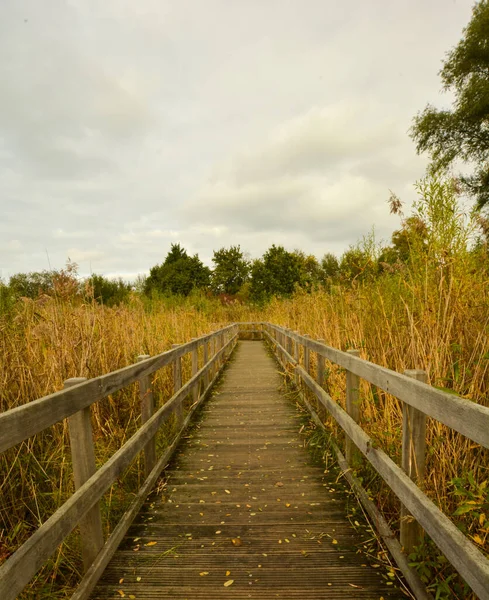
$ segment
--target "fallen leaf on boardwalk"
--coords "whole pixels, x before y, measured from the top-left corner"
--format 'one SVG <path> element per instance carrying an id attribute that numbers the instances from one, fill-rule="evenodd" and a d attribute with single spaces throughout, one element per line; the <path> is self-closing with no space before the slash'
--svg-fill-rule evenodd
<path id="1" fill-rule="evenodd" d="M 152 542 L 148 542 L 148 543 L 144 545 L 147 546 L 153 546 L 157 544 L 157 542 L 155 541 L 150 541 Z"/>
<path id="2" fill-rule="evenodd" d="M 124 580 L 122 577 L 119 581 L 119 584 L 122 584 Z"/>
<path id="3" fill-rule="evenodd" d="M 225 493 L 230 494 L 231 492 L 229 490 L 225 489 L 225 491 L 224 489 Z"/>
<path id="4" fill-rule="evenodd" d="M 301 554 L 305 557 L 309 556 L 309 553 L 307 551 L 303 550 L 302 549 Z"/>
<path id="5" fill-rule="evenodd" d="M 141 577 L 139 575 L 136 579 L 137 582 L 140 582 L 141 581 Z"/>
<path id="6" fill-rule="evenodd" d="M 205 576 L 209 574 L 209 572 L 205 571 L 201 572 L 198 574 L 201 576 Z"/>
<path id="7" fill-rule="evenodd" d="M 288 509 L 291 505 L 290 503 L 286 503 L 285 505 Z"/>
<path id="8" fill-rule="evenodd" d="M 136 596 L 132 594 L 130 594 L 129 597 L 130 600 L 135 600 L 136 598 Z"/>
<path id="9" fill-rule="evenodd" d="M 123 598 L 125 597 L 125 594 L 123 590 L 117 590 L 120 596 Z"/>
<path id="10" fill-rule="evenodd" d="M 278 482 L 274 485 L 277 487 L 282 487 L 283 485 L 283 483 L 282 482 Z"/>
<path id="11" fill-rule="evenodd" d="M 226 576 L 228 576 L 232 573 L 229 571 L 230 570 L 226 571 Z"/>
<path id="12" fill-rule="evenodd" d="M 338 544 L 337 540 L 335 539 L 333 539 L 332 542 L 334 544 Z"/>
<path id="13" fill-rule="evenodd" d="M 232 538 L 232 540 L 231 541 L 234 546 L 238 547 L 242 545 L 242 540 L 238 538 Z"/>
<path id="14" fill-rule="evenodd" d="M 219 530 L 214 533 L 218 534 L 221 534 L 221 530 Z"/>
<path id="15" fill-rule="evenodd" d="M 224 583 L 224 587 L 228 587 L 232 585 L 234 582 L 234 580 L 230 579 L 232 580 L 229 580 Z"/>
<path id="16" fill-rule="evenodd" d="M 354 588 L 360 589 L 364 589 L 362 587 L 351 583 L 348 584 L 348 585 Z"/>

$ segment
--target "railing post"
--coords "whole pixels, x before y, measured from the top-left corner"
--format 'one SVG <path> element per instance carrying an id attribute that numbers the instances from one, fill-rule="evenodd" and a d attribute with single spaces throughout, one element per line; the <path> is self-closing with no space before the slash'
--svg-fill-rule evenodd
<path id="1" fill-rule="evenodd" d="M 296 363 L 297 364 L 299 364 L 299 343 L 296 338 L 294 338 L 293 343 L 293 356 Z M 300 375 L 296 372 L 295 384 L 298 390 L 299 389 L 300 389 L 301 380 Z M 296 331 L 292 332 L 296 335 L 299 333 Z"/>
<path id="2" fill-rule="evenodd" d="M 139 378 L 139 391 L 141 406 L 141 424 L 143 424 L 150 419 L 154 412 L 155 407 L 152 387 L 149 374 Z M 152 438 L 144 448 L 144 471 L 145 479 L 149 476 L 156 463 L 156 439 Z M 148 355 L 139 355 L 137 358 L 137 362 L 141 362 L 151 357 Z"/>
<path id="3" fill-rule="evenodd" d="M 181 357 L 178 357 L 173 360 L 173 383 L 174 381 L 173 394 L 178 392 L 182 386 L 182 364 Z M 175 410 L 175 413 L 178 425 L 181 425 L 183 422 L 183 400 L 182 398 Z M 173 344 L 171 348 L 177 348 L 180 344 Z"/>
<path id="4" fill-rule="evenodd" d="M 90 408 L 89 406 L 68 417 L 69 432 L 75 489 L 78 490 L 96 471 L 95 456 Z M 86 572 L 97 556 L 104 545 L 104 540 L 100 508 L 100 504 L 96 503 L 79 522 L 79 527 L 81 539 L 83 567 Z M 86 378 L 72 378 L 64 381 L 64 390 L 86 381 Z"/>
<path id="5" fill-rule="evenodd" d="M 359 423 L 360 413 L 359 387 L 360 383 L 359 377 L 350 371 L 347 370 L 346 375 L 346 410 L 350 417 L 357 423 Z M 360 453 L 350 438 L 346 435 L 345 456 L 350 467 L 355 467 L 360 460 Z M 357 357 L 360 357 L 360 351 L 355 349 L 347 350 L 347 353 Z"/>
<path id="6" fill-rule="evenodd" d="M 317 351 L 317 367 L 316 380 L 319 386 L 322 388 L 324 387 L 325 361 L 325 358 Z M 316 411 L 319 417 L 322 419 L 324 414 L 324 410 L 322 409 L 322 405 L 317 398 L 316 401 Z M 321 343 L 325 343 L 325 339 L 318 339 L 317 341 Z"/>
<path id="7" fill-rule="evenodd" d="M 307 342 L 303 344 L 304 350 L 304 369 L 309 375 L 310 369 L 310 350 L 307 345 Z M 310 338 L 310 335 L 306 334 L 304 334 L 303 338 Z"/>
<path id="8" fill-rule="evenodd" d="M 197 344 L 191 355 L 191 376 L 194 377 L 199 370 L 198 361 L 198 357 L 199 345 Z M 193 406 L 199 401 L 200 395 L 199 391 L 200 389 L 200 383 L 199 381 L 192 387 L 192 400 Z M 196 338 L 192 338 L 193 342 Z"/>
<path id="9" fill-rule="evenodd" d="M 209 340 L 205 340 L 203 344 L 203 361 L 204 365 L 202 366 L 206 366 L 209 361 Z M 208 370 L 204 376 L 203 380 L 204 382 L 204 393 L 207 388 L 208 387 L 211 375 L 210 370 Z"/>
<path id="10" fill-rule="evenodd" d="M 292 339 L 290 335 L 291 331 L 292 330 L 288 329 L 286 331 L 286 349 L 289 355 L 292 355 Z"/>
<path id="11" fill-rule="evenodd" d="M 426 415 L 417 409 L 403 402 L 402 447 L 402 468 L 418 487 L 423 487 L 425 468 L 426 434 Z M 424 536 L 424 531 L 420 525 L 402 504 L 401 507 L 400 536 L 400 542 L 404 549 L 404 552 L 408 555 L 413 551 L 414 547 L 422 543 Z M 424 383 L 428 382 L 426 371 L 419 370 L 406 370 L 403 374 Z"/>

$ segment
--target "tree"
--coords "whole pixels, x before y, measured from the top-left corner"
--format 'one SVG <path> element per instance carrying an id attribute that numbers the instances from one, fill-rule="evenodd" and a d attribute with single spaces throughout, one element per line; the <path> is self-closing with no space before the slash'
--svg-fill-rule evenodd
<path id="1" fill-rule="evenodd" d="M 214 251 L 212 260 L 215 266 L 212 273 L 211 282 L 212 287 L 215 293 L 237 294 L 243 285 L 249 279 L 250 263 L 244 256 L 239 245 L 237 246 L 232 246 L 228 249 L 222 248 L 220 250 Z"/>
<path id="2" fill-rule="evenodd" d="M 158 291 L 162 293 L 188 296 L 194 288 L 207 288 L 210 282 L 210 269 L 202 264 L 197 254 L 193 256 L 189 256 L 185 250 L 178 244 L 172 244 L 169 252 L 165 260 L 161 265 L 157 265 L 150 269 L 150 274 L 146 280 L 145 285 L 145 292 L 149 294 L 153 291 Z"/>
<path id="3" fill-rule="evenodd" d="M 111 280 L 101 275 L 94 274 L 85 281 L 89 292 L 89 296 L 96 300 L 98 303 L 102 303 L 108 306 L 113 306 L 119 304 L 128 298 L 131 289 L 131 285 L 125 282 L 120 278 L 117 280 Z"/>
<path id="4" fill-rule="evenodd" d="M 430 104 L 415 117 L 411 132 L 411 136 L 416 143 L 418 153 L 427 151 L 431 155 L 433 172 L 451 166 L 456 159 L 474 163 L 474 172 L 471 176 L 460 175 L 460 181 L 465 190 L 476 198 L 479 207 L 489 204 L 489 0 L 482 0 L 474 6 L 471 20 L 464 30 L 464 34 L 457 46 L 450 51 L 440 73 L 444 89 L 452 91 L 455 97 L 451 110 L 438 110 Z"/>
<path id="5" fill-rule="evenodd" d="M 289 296 L 294 292 L 296 285 L 300 285 L 302 276 L 301 259 L 297 254 L 286 251 L 282 246 L 278 246 L 272 245 L 263 256 L 262 259 L 255 260 L 251 269 L 251 286 L 250 293 L 252 298 L 256 301 L 263 301 L 268 299 L 272 296 Z"/>

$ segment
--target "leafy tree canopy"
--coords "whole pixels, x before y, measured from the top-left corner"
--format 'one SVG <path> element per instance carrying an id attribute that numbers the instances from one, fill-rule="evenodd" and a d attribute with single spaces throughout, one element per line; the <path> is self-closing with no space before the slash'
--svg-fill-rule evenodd
<path id="1" fill-rule="evenodd" d="M 146 279 L 145 288 L 146 293 L 150 293 L 154 290 L 166 294 L 173 294 L 177 295 L 188 296 L 194 288 L 203 288 L 208 287 L 210 280 L 210 269 L 202 264 L 197 254 L 193 256 L 189 256 L 185 250 L 178 244 L 172 244 L 171 248 L 164 262 L 151 268 L 149 277 Z"/>
<path id="2" fill-rule="evenodd" d="M 228 249 L 224 248 L 214 251 L 212 260 L 215 266 L 212 275 L 212 288 L 215 293 L 237 294 L 249 277 L 250 267 L 249 261 L 245 258 L 243 253 L 239 246 L 232 246 Z"/>
<path id="3" fill-rule="evenodd" d="M 107 278 L 101 275 L 93 274 L 86 280 L 85 285 L 90 297 L 93 297 L 98 303 L 102 303 L 108 306 L 113 306 L 119 304 L 128 298 L 132 286 L 121 279 L 113 280 Z"/>
<path id="4" fill-rule="evenodd" d="M 302 277 L 302 259 L 297 253 L 289 252 L 283 247 L 272 245 L 263 256 L 262 259 L 255 260 L 252 266 L 251 273 L 251 297 L 257 301 L 262 301 L 274 296 L 289 296 L 294 292 L 296 285 L 300 284 Z"/>
<path id="5" fill-rule="evenodd" d="M 451 110 L 438 110 L 430 104 L 415 117 L 410 134 L 416 143 L 418 153 L 429 151 L 433 161 L 432 167 L 434 171 L 448 167 L 457 159 L 474 163 L 475 169 L 471 176 L 461 176 L 460 180 L 466 191 L 475 197 L 479 207 L 489 204 L 489 0 L 482 0 L 474 6 L 471 20 L 464 30 L 462 38 L 456 47 L 449 52 L 440 74 L 445 90 L 452 91 L 455 97 Z"/>

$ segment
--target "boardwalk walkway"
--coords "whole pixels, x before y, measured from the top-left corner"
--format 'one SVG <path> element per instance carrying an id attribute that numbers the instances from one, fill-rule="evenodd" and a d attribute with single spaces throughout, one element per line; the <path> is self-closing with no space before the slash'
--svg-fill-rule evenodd
<path id="1" fill-rule="evenodd" d="M 301 441 L 296 410 L 281 390 L 282 382 L 277 366 L 261 342 L 241 341 L 215 395 L 205 406 L 200 424 L 193 429 L 166 472 L 167 484 L 162 492 L 153 494 L 136 520 L 91 597 L 95 599 L 110 598 L 214 600 L 221 598 L 246 599 L 284 598 L 302 600 L 327 599 L 398 599 L 406 597 L 393 586 L 386 586 L 379 569 L 371 567 L 362 552 L 362 538 L 346 518 L 343 495 L 335 482 L 336 476 L 327 475 L 313 460 Z"/>

